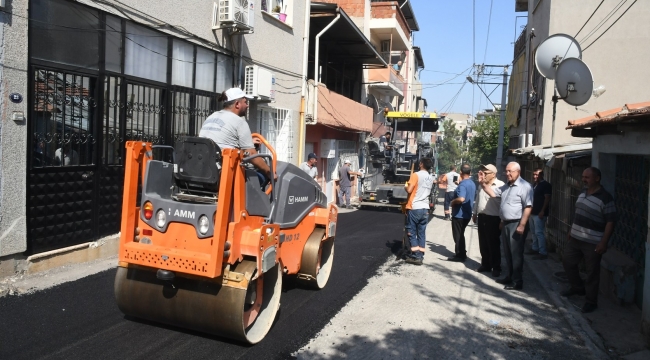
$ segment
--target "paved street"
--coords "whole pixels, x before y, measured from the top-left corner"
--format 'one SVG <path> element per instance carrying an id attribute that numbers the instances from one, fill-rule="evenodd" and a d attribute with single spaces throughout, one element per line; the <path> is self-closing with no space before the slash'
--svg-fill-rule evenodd
<path id="1" fill-rule="evenodd" d="M 383 265 L 379 272 L 359 294 L 355 296 L 312 341 L 295 354 L 300 359 L 331 359 L 338 358 L 361 359 L 588 359 L 590 354 L 555 307 L 533 275 L 525 268 L 523 292 L 507 292 L 488 275 L 475 272 L 480 260 L 478 238 L 475 226 L 469 226 L 466 232 L 469 259 L 464 263 L 446 262 L 446 258 L 453 255 L 453 242 L 450 223 L 437 217 L 432 220 L 427 229 L 428 249 L 423 266 L 414 266 L 392 258 Z M 442 216 L 442 206 L 435 211 L 438 216 Z"/>
<path id="2" fill-rule="evenodd" d="M 307 342 L 357 293 L 363 288 L 379 266 L 384 263 L 391 252 L 386 243 L 401 237 L 403 216 L 396 213 L 352 211 L 342 210 L 339 216 L 339 227 L 336 243 L 334 268 L 328 286 L 321 291 L 307 290 L 295 287 L 288 281 L 284 282 L 280 313 L 273 328 L 262 342 L 253 347 L 247 346 L 224 339 L 126 318 L 117 308 L 113 294 L 114 269 L 29 295 L 0 297 L 0 321 L 3 329 L 0 333 L 0 359 L 240 359 L 285 359 Z"/>
<path id="3" fill-rule="evenodd" d="M 13 330 L 0 332 L 0 359 L 130 359 L 153 358 L 178 359 L 192 358 L 231 359 L 328 359 L 489 358 L 518 359 L 587 359 L 590 355 L 549 299 L 531 272 L 526 272 L 524 292 L 504 292 L 491 276 L 475 273 L 479 257 L 476 230 L 469 226 L 467 233 L 470 260 L 463 264 L 443 261 L 452 253 L 451 223 L 434 218 L 428 226 L 428 250 L 423 267 L 413 266 L 394 259 L 391 255 L 402 235 L 402 214 L 374 211 L 341 211 L 334 270 L 328 287 L 321 291 L 303 290 L 285 282 L 280 313 L 274 327 L 264 341 L 255 346 L 249 347 L 223 339 L 124 317 L 116 307 L 113 296 L 113 269 L 29 295 L 0 297 L 0 317 L 4 328 Z"/>

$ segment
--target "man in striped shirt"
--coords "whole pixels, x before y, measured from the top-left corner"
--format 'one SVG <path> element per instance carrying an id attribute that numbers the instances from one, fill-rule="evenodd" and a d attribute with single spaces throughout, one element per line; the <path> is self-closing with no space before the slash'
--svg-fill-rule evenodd
<path id="1" fill-rule="evenodd" d="M 599 289 L 600 271 L 600 263 L 602 256 L 607 250 L 607 244 L 613 232 L 616 219 L 616 211 L 614 199 L 601 185 L 601 173 L 598 168 L 590 167 L 583 171 L 582 180 L 586 188 L 579 196 L 575 206 L 576 210 L 573 224 L 567 238 L 567 243 L 564 251 L 563 262 L 564 268 L 570 283 L 571 287 L 561 293 L 563 296 L 586 295 L 586 301 L 582 308 L 583 313 L 593 312 L 597 307 L 597 297 Z M 584 257 L 587 273 L 587 279 L 583 282 L 579 274 L 579 263 Z"/>

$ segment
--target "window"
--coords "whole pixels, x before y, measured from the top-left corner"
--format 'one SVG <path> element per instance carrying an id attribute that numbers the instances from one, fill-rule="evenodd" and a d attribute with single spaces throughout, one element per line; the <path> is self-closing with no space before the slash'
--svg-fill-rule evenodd
<path id="1" fill-rule="evenodd" d="M 172 85 L 178 85 L 190 88 L 193 86 L 194 56 L 194 46 L 191 44 L 181 40 L 173 39 L 172 77 Z"/>
<path id="2" fill-rule="evenodd" d="M 278 160 L 293 163 L 294 158 L 293 141 L 293 126 L 292 111 L 288 109 L 274 108 L 264 108 L 259 111 L 259 116 L 260 132 L 274 148 L 277 154 Z"/>
<path id="3" fill-rule="evenodd" d="M 125 74 L 161 82 L 167 82 L 167 50 L 168 38 L 153 30 L 127 22 L 126 27 L 126 43 Z"/>
<path id="4" fill-rule="evenodd" d="M 216 54 L 212 51 L 205 49 L 201 47 L 197 47 L 196 60 L 196 73 L 195 88 L 206 91 L 214 92 L 215 74 L 215 66 Z"/>
<path id="5" fill-rule="evenodd" d="M 79 67 L 89 69 L 99 69 L 99 41 L 101 32 L 96 30 L 100 27 L 99 15 L 97 11 L 67 1 L 55 0 L 33 0 L 30 4 L 30 18 L 29 25 L 30 47 L 31 57 Z"/>
<path id="6" fill-rule="evenodd" d="M 261 0 L 261 7 L 262 11 L 269 13 L 273 15 L 281 21 L 291 25 L 293 16 L 293 8 L 292 4 L 293 0 Z"/>

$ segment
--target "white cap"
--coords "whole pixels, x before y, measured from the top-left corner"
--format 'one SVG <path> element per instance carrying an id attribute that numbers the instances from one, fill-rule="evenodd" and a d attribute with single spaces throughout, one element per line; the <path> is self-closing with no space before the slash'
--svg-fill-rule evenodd
<path id="1" fill-rule="evenodd" d="M 350 160 L 346 160 L 345 159 L 344 164 L 351 164 L 351 161 Z"/>
<path id="2" fill-rule="evenodd" d="M 227 89 L 225 93 L 227 97 L 228 98 L 224 101 L 228 102 L 240 99 L 246 97 L 244 98 L 250 99 L 254 99 L 254 96 L 250 96 L 246 95 L 242 89 L 235 87 L 233 88 Z"/>

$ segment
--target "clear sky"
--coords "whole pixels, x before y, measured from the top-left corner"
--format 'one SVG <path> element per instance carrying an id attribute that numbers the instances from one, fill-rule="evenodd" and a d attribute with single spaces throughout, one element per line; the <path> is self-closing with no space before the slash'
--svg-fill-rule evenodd
<path id="1" fill-rule="evenodd" d="M 502 65 L 509 64 L 513 61 L 514 42 L 521 31 L 521 25 L 525 25 L 527 19 L 515 17 L 525 15 L 525 12 L 515 13 L 515 0 L 410 0 L 421 31 L 414 32 L 414 46 L 420 46 L 426 69 L 420 74 L 423 85 L 423 96 L 428 102 L 428 111 L 451 112 L 474 114 L 481 109 L 492 108 L 480 89 L 466 81 L 466 77 L 470 72 L 474 61 L 478 64 Z M 501 104 L 501 86 L 493 85 L 480 85 L 487 94 L 494 90 L 490 98 L 494 104 Z M 502 82 L 502 76 L 485 77 L 480 80 L 487 82 Z M 475 2 L 475 49 L 473 49 L 474 28 L 473 7 Z M 493 73 L 502 74 L 502 68 L 492 68 Z M 454 78 L 459 73 L 463 74 Z"/>

